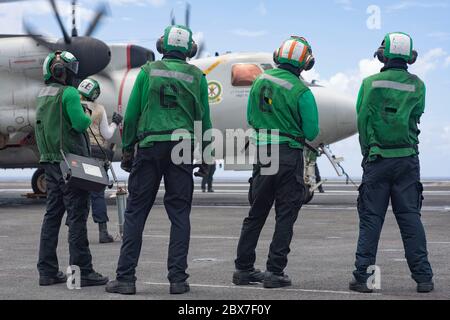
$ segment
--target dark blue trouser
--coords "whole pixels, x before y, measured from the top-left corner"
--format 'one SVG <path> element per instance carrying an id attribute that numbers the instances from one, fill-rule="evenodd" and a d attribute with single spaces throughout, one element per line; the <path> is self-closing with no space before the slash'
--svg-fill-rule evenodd
<path id="1" fill-rule="evenodd" d="M 171 151 L 178 142 L 160 142 L 149 148 L 139 149 L 129 178 L 129 196 L 125 216 L 123 241 L 116 273 L 118 281 L 132 282 L 136 281 L 135 273 L 142 245 L 142 240 L 145 223 L 156 197 L 162 177 L 164 177 L 165 192 L 164 204 L 171 222 L 171 226 L 168 259 L 168 280 L 172 283 L 183 282 L 190 276 L 186 273 L 190 236 L 190 218 L 193 190 L 193 165 L 189 164 L 175 165 L 171 160 Z"/>
<path id="2" fill-rule="evenodd" d="M 105 223 L 109 221 L 109 219 L 107 215 L 107 207 L 105 197 L 105 189 L 101 190 L 103 191 L 97 192 L 90 192 L 90 196 L 92 209 L 92 216 L 95 223 Z"/>
<path id="3" fill-rule="evenodd" d="M 204 177 L 202 178 L 201 187 L 204 191 L 206 188 L 206 186 L 208 186 L 208 190 L 212 190 L 213 184 L 213 177 L 216 170 L 216 165 L 215 163 L 213 164 L 208 166 L 208 174 Z"/>
<path id="4" fill-rule="evenodd" d="M 41 230 L 40 246 L 39 250 L 38 271 L 41 276 L 54 276 L 59 270 L 57 254 L 58 237 L 63 216 L 67 210 L 67 216 L 66 223 L 69 229 L 68 243 L 69 242 L 70 265 L 75 265 L 79 267 L 82 274 L 84 275 L 89 273 L 93 270 L 92 265 L 92 261 L 87 234 L 87 227 L 86 225 L 89 211 L 88 202 L 89 192 L 80 189 L 70 188 L 64 183 L 59 164 L 44 164 L 47 187 L 47 204 Z"/>
<path id="5" fill-rule="evenodd" d="M 249 195 L 249 200 L 252 205 L 248 215 L 244 220 L 238 245 L 235 266 L 236 270 L 249 271 L 253 269 L 256 258 L 255 250 L 263 227 L 274 203 L 275 203 L 275 229 L 269 251 L 266 270 L 276 274 L 282 274 L 287 264 L 290 245 L 293 235 L 293 228 L 298 216 L 304 196 L 303 167 L 303 154 L 301 149 L 292 149 L 285 145 L 280 145 L 280 167 L 278 173 L 274 175 L 261 175 L 261 165 L 255 165 Z"/>
<path id="6" fill-rule="evenodd" d="M 409 268 L 412 274 L 412 278 L 418 283 L 431 281 L 433 275 L 428 256 L 425 232 L 421 220 L 421 212 L 423 187 L 420 181 L 420 164 L 417 156 L 387 159 L 380 158 L 373 162 L 363 164 L 364 173 L 362 183 L 359 189 L 358 208 L 360 223 L 360 230 L 356 258 L 354 276 L 360 282 L 365 282 L 370 275 L 366 273 L 368 266 L 375 265 L 379 239 L 390 199 L 396 220 L 399 226 Z"/>

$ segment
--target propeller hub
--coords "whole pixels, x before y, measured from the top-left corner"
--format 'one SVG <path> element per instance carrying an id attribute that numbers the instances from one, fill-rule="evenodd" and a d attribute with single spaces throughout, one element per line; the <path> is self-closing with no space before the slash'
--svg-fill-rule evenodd
<path id="1" fill-rule="evenodd" d="M 111 60 L 111 52 L 109 46 L 102 41 L 98 39 L 90 37 L 74 37 L 70 44 L 65 43 L 64 39 L 61 39 L 56 42 L 55 46 L 57 50 L 63 50 L 71 52 L 79 61 L 79 71 L 77 77 L 83 79 L 100 72 L 107 67 Z"/>

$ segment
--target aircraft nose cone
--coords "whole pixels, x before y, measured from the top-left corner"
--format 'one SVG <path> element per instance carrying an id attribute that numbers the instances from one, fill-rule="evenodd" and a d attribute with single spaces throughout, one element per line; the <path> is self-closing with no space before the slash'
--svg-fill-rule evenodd
<path id="1" fill-rule="evenodd" d="M 337 114 L 337 123 L 338 129 L 340 136 L 345 137 L 345 138 L 357 133 L 356 116 L 356 99 L 353 99 L 345 95 L 336 95 L 335 99 Z"/>
<path id="2" fill-rule="evenodd" d="M 344 139 L 353 135 L 357 132 L 356 119 L 356 100 L 332 89 L 318 86 L 319 87 L 310 87 L 313 93 L 318 107 L 319 117 L 320 134 L 314 141 L 315 145 L 323 144 L 326 145 L 331 144 Z"/>

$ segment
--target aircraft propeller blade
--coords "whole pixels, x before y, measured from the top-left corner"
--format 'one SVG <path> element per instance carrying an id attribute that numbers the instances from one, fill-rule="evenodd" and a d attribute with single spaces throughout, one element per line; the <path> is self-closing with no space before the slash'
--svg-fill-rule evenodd
<path id="1" fill-rule="evenodd" d="M 102 19 L 108 12 L 107 6 L 104 4 L 102 4 L 98 9 L 96 12 L 96 14 L 90 24 L 87 31 L 86 32 L 85 36 L 90 37 L 96 30 L 100 23 Z"/>
<path id="2" fill-rule="evenodd" d="M 54 15 L 57 20 L 58 23 L 63 34 L 64 41 L 66 44 L 70 44 L 71 43 L 71 39 L 68 34 L 62 22 L 61 17 L 59 13 L 56 5 L 55 0 L 49 0 L 50 3 L 53 9 Z"/>
<path id="3" fill-rule="evenodd" d="M 50 51 L 54 51 L 55 49 L 55 44 L 47 41 L 43 38 L 35 33 L 31 27 L 27 24 L 24 21 L 23 25 L 28 37 L 31 37 L 34 41 L 40 45 L 44 46 L 46 48 Z"/>
<path id="4" fill-rule="evenodd" d="M 203 54 L 205 50 L 205 46 L 206 47 L 203 41 L 199 43 L 198 46 L 197 55 L 196 53 L 195 59 L 200 59 Z"/>

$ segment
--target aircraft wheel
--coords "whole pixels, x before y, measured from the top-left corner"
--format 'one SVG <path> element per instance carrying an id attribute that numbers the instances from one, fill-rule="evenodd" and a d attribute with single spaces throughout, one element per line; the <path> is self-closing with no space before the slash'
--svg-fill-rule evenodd
<path id="1" fill-rule="evenodd" d="M 314 196 L 314 191 L 310 191 L 310 190 L 311 189 L 307 188 L 305 195 L 303 204 L 307 204 L 312 201 L 312 200 Z"/>
<path id="2" fill-rule="evenodd" d="M 31 182 L 32 188 L 35 194 L 46 194 L 46 189 L 47 191 L 46 185 L 45 174 L 45 170 L 42 168 L 38 168 L 34 173 L 32 177 L 32 181 Z"/>

